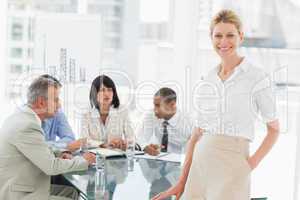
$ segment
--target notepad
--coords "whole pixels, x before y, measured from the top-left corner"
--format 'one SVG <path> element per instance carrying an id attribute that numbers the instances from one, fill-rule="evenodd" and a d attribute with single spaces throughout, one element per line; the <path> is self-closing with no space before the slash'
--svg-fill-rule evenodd
<path id="1" fill-rule="evenodd" d="M 167 152 L 160 152 L 160 154 L 156 156 L 149 155 L 149 154 L 138 155 L 135 157 L 139 158 L 150 159 L 155 160 L 159 159 L 159 158 L 164 156 L 168 154 Z"/>
<path id="2" fill-rule="evenodd" d="M 96 148 L 94 149 L 90 149 L 89 152 L 91 152 L 95 154 L 97 154 L 97 153 L 104 156 L 108 158 L 111 157 L 121 157 L 126 156 L 126 152 L 123 151 L 119 149 L 115 149 L 101 148 Z M 142 151 L 135 151 L 135 155 L 144 155 L 144 152 Z"/>
<path id="3" fill-rule="evenodd" d="M 152 156 L 148 154 L 142 155 L 137 155 L 136 158 L 150 159 L 153 160 L 160 160 L 164 161 L 180 163 L 181 162 L 183 158 L 181 154 L 169 153 L 161 152 L 160 154 L 156 156 Z"/>
<path id="4" fill-rule="evenodd" d="M 97 149 L 92 149 L 88 151 L 95 154 L 99 154 L 104 156 L 108 158 L 111 157 L 121 157 L 126 156 L 126 153 L 124 151 L 117 149 L 100 148 L 99 148 L 95 148 Z"/>
<path id="5" fill-rule="evenodd" d="M 156 159 L 170 162 L 174 162 L 179 163 L 182 161 L 184 155 L 182 154 L 168 153 L 170 154 L 168 154 L 164 156 L 159 157 Z"/>

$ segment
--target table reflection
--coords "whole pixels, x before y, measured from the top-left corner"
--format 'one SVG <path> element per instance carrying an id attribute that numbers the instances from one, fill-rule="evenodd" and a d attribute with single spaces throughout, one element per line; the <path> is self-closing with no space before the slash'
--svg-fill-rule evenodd
<path id="1" fill-rule="evenodd" d="M 64 177 L 75 187 L 80 191 L 81 195 L 84 199 L 88 199 L 118 200 L 131 200 L 138 199 L 140 200 L 149 199 L 160 192 L 165 190 L 175 183 L 177 181 L 180 174 L 180 167 L 179 163 L 142 159 L 136 159 L 129 161 L 123 157 L 118 159 L 106 159 L 105 172 L 101 184 L 103 184 L 104 192 L 99 197 L 99 190 L 95 190 L 97 178 L 96 168 L 92 167 L 87 171 L 81 172 L 75 172 L 64 174 Z"/>
<path id="2" fill-rule="evenodd" d="M 180 174 L 180 165 L 170 162 L 151 160 L 149 160 L 144 159 L 139 161 L 139 164 L 142 170 L 145 179 L 151 184 L 149 192 L 149 199 L 150 199 L 160 192 L 165 190 L 172 186 L 174 184 L 175 184 Z M 171 200 L 171 198 L 169 198 L 165 200 Z"/>

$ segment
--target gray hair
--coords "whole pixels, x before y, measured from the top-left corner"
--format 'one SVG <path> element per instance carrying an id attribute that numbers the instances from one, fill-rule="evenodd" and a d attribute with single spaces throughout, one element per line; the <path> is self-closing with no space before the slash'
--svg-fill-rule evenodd
<path id="1" fill-rule="evenodd" d="M 61 86 L 62 85 L 58 82 L 52 79 L 47 78 L 42 76 L 40 76 L 31 83 L 28 89 L 27 94 L 27 103 L 31 105 L 36 101 L 38 97 L 42 96 L 43 97 L 48 98 L 48 89 L 50 86 L 54 86 L 56 88 L 60 88 Z"/>

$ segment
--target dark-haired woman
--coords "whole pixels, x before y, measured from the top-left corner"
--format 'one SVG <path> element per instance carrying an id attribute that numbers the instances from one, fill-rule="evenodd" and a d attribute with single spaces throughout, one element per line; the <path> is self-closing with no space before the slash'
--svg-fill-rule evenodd
<path id="1" fill-rule="evenodd" d="M 117 92 L 116 87 L 112 79 L 106 75 L 102 75 L 97 77 L 93 80 L 92 85 L 90 91 L 90 102 L 91 108 L 84 116 L 82 121 L 81 132 L 82 136 L 88 139 L 89 143 L 97 143 L 94 141 L 100 142 L 101 147 L 107 147 L 123 149 L 123 151 L 126 147 L 126 139 L 135 137 L 133 131 L 128 114 L 128 110 L 123 106 L 120 105 L 120 101 Z"/>

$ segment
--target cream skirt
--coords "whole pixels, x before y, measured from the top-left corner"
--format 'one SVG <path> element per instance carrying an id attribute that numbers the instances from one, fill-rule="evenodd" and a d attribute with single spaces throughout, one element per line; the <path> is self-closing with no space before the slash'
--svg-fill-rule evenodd
<path id="1" fill-rule="evenodd" d="M 249 154 L 249 141 L 246 139 L 238 137 L 219 135 L 203 135 L 199 142 L 197 144 L 193 156 L 193 160 L 186 185 L 184 194 L 185 200 L 246 200 L 250 199 L 250 177 L 251 169 L 247 161 Z"/>

